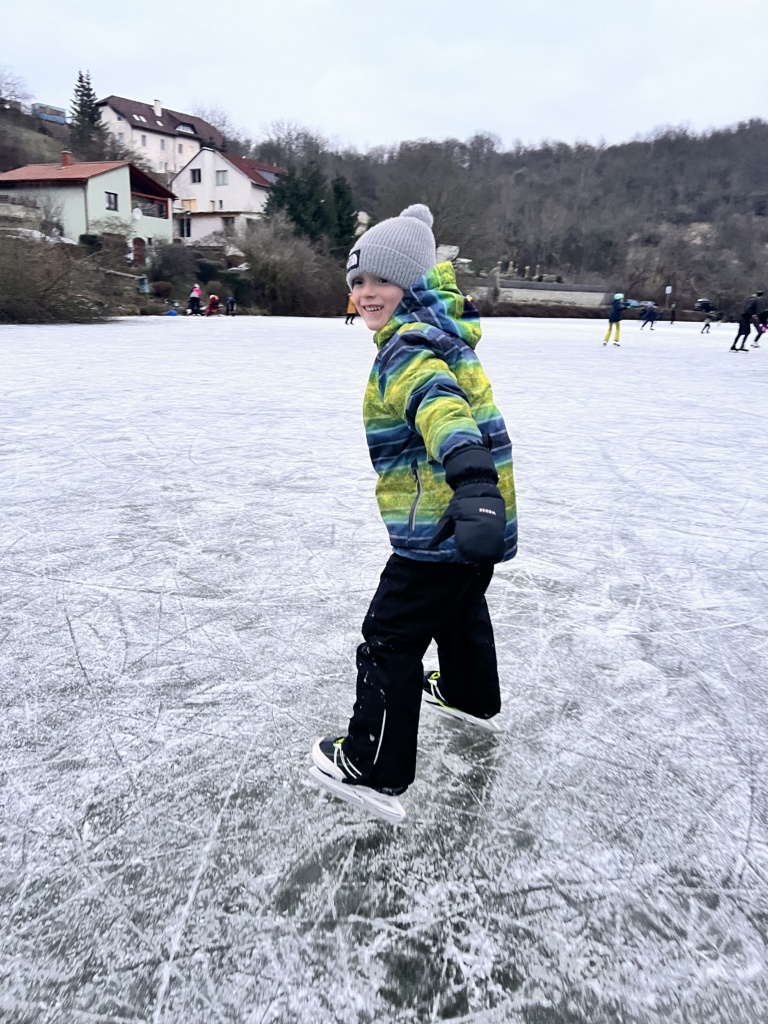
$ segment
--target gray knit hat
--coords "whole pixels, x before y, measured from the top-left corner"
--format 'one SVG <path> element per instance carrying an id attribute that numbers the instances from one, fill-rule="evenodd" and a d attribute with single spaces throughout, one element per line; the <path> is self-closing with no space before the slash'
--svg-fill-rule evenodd
<path id="1" fill-rule="evenodd" d="M 354 277 L 362 273 L 368 273 L 385 279 L 406 290 L 437 263 L 434 234 L 431 229 L 433 217 L 428 207 L 419 203 L 405 208 L 398 216 L 384 220 L 367 231 L 358 239 L 349 255 L 347 263 L 347 284 L 351 288 Z"/>

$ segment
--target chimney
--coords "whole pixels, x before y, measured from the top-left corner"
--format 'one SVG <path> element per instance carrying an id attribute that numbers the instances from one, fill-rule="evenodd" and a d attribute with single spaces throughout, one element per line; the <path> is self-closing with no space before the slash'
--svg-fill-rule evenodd
<path id="1" fill-rule="evenodd" d="M 61 155 L 61 167 L 68 167 L 73 165 L 72 153 L 70 151 L 64 150 Z"/>
<path id="2" fill-rule="evenodd" d="M 155 99 L 153 105 L 155 117 L 159 119 L 162 115 L 162 104 L 161 100 Z"/>

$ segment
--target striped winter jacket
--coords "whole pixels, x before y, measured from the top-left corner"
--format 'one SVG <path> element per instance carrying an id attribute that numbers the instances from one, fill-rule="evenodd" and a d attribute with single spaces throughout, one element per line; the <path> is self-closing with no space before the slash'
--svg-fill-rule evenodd
<path id="1" fill-rule="evenodd" d="M 446 482 L 442 464 L 448 455 L 467 444 L 483 444 L 490 448 L 499 476 L 499 487 L 505 501 L 507 518 L 504 561 L 515 557 L 517 545 L 517 522 L 511 445 L 503 418 L 494 403 L 491 386 L 474 351 L 482 333 L 476 308 L 458 290 L 451 263 L 439 263 L 406 292 L 393 317 L 373 338 L 379 350 L 368 381 L 363 408 L 366 435 L 372 461 L 378 476 L 376 496 L 395 553 L 422 561 L 460 561 L 452 536 L 435 549 L 429 543 L 453 493 Z"/>

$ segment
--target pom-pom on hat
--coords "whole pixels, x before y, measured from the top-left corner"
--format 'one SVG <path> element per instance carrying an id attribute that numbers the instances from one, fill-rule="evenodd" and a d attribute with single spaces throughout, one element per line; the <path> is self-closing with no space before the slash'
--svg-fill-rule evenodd
<path id="1" fill-rule="evenodd" d="M 363 272 L 383 278 L 406 291 L 437 263 L 435 240 L 432 230 L 433 216 L 428 207 L 421 204 L 414 204 L 403 210 L 399 216 L 387 219 L 371 228 L 358 239 L 349 255 L 347 263 L 347 283 L 350 288 L 355 277 Z"/>

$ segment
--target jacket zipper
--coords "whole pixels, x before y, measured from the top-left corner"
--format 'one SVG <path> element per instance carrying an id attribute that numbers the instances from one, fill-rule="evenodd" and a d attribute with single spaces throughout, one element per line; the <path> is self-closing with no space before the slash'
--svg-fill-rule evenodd
<path id="1" fill-rule="evenodd" d="M 412 504 L 408 520 L 409 532 L 412 532 L 415 526 L 415 522 L 418 506 L 423 493 L 423 488 L 418 469 L 418 460 L 415 458 L 411 464 L 411 471 L 417 485 L 417 494 Z"/>

